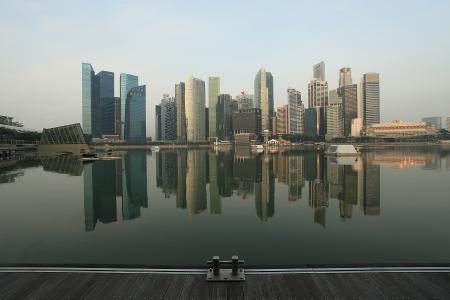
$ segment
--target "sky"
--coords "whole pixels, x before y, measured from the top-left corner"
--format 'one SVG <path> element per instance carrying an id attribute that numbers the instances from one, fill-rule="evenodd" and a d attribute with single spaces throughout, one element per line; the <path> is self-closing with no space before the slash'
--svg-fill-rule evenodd
<path id="1" fill-rule="evenodd" d="M 325 62 L 327 79 L 330 89 L 337 88 L 339 68 L 351 66 L 354 83 L 366 72 L 380 72 L 381 112 L 382 122 L 397 119 L 417 121 L 426 116 L 450 116 L 450 0 L 376 1 L 272 1 L 259 0 L 237 1 L 60 1 L 14 1 L 0 0 L 0 115 L 10 115 L 29 128 L 38 129 L 81 122 L 81 62 L 91 63 L 96 73 L 102 70 L 115 72 L 115 95 L 119 96 L 119 73 L 127 73 L 139 76 L 139 83 L 147 85 L 147 135 L 154 135 L 154 107 L 166 93 L 174 96 L 174 85 L 192 75 L 207 82 L 209 76 L 221 76 L 221 92 L 237 96 L 242 89 L 253 95 L 254 76 L 261 67 L 273 73 L 275 107 L 287 103 L 287 87 L 301 90 L 304 103 L 307 103 L 307 84 L 312 79 L 312 66 L 321 61 Z"/>

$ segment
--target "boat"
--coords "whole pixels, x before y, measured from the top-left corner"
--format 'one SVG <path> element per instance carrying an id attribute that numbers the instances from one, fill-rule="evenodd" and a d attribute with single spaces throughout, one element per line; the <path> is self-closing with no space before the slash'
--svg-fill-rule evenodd
<path id="1" fill-rule="evenodd" d="M 154 152 L 159 152 L 160 151 L 160 147 L 158 146 L 152 146 L 151 145 L 150 150 Z"/>
<path id="2" fill-rule="evenodd" d="M 325 153 L 325 155 L 342 156 L 357 156 L 361 154 L 359 153 L 353 145 L 330 145 Z"/>

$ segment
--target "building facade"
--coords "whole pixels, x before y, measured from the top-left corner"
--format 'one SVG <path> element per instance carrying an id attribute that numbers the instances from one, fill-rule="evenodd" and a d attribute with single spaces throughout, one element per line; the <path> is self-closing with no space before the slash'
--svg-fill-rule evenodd
<path id="1" fill-rule="evenodd" d="M 232 136 L 231 121 L 231 96 L 227 94 L 222 94 L 218 96 L 218 101 L 216 105 L 216 110 L 215 114 L 216 120 L 216 137 L 220 140 L 230 140 Z M 211 116 L 211 112 L 210 114 L 209 118 Z M 211 107 L 210 110 L 211 111 Z"/>
<path id="2" fill-rule="evenodd" d="M 186 127 L 185 104 L 185 86 L 184 82 L 179 82 L 181 83 L 175 84 L 175 92 L 176 114 L 176 123 L 177 141 L 183 143 L 187 142 L 186 141 Z"/>
<path id="3" fill-rule="evenodd" d="M 175 98 L 169 96 L 168 94 L 164 94 L 161 103 L 161 140 L 166 141 L 172 141 L 176 140 L 176 107 Z"/>
<path id="4" fill-rule="evenodd" d="M 220 94 L 220 77 L 209 77 L 208 80 L 208 85 L 209 119 L 209 137 L 217 137 L 216 126 L 217 128 L 216 119 L 216 106 L 218 101 L 218 97 Z"/>
<path id="5" fill-rule="evenodd" d="M 422 122 L 426 122 L 427 124 L 435 126 L 436 130 L 438 130 L 442 129 L 442 118 L 440 117 L 424 117 L 423 119 L 422 117 Z"/>
<path id="6" fill-rule="evenodd" d="M 322 61 L 317 64 L 313 66 L 313 78 L 318 80 L 321 81 L 325 81 L 325 63 Z"/>
<path id="7" fill-rule="evenodd" d="M 201 80 L 191 76 L 187 78 L 185 85 L 185 108 L 186 122 L 187 142 L 202 142 L 206 141 L 205 130 L 205 82 Z"/>
<path id="8" fill-rule="evenodd" d="M 114 127 L 115 125 L 114 133 L 115 135 L 119 135 L 120 137 L 121 131 L 121 101 L 120 97 L 114 97 Z"/>
<path id="9" fill-rule="evenodd" d="M 342 97 L 339 96 L 337 90 L 330 90 L 329 95 L 329 106 L 326 107 L 326 114 L 327 124 L 326 135 L 327 139 L 330 139 L 338 137 L 344 137 L 344 118 L 342 101 Z"/>
<path id="10" fill-rule="evenodd" d="M 445 118 L 445 129 L 449 131 L 450 131 L 450 116 L 449 116 Z"/>
<path id="11" fill-rule="evenodd" d="M 304 106 L 302 101 L 300 92 L 292 88 L 287 88 L 288 100 L 288 134 L 304 134 Z"/>
<path id="12" fill-rule="evenodd" d="M 344 118 L 344 136 L 351 136 L 351 128 L 352 120 L 356 118 L 358 113 L 357 98 L 357 84 L 352 84 L 338 88 L 338 95 L 342 98 Z"/>
<path id="13" fill-rule="evenodd" d="M 235 97 L 235 99 L 238 103 L 238 109 L 249 109 L 254 108 L 253 101 L 254 96 L 246 93 L 244 90 L 242 90 L 239 95 Z"/>
<path id="14" fill-rule="evenodd" d="M 250 109 L 245 109 L 232 112 L 232 126 L 233 134 L 250 133 L 255 135 L 260 136 L 262 132 L 261 125 L 261 110 L 257 108 Z"/>
<path id="15" fill-rule="evenodd" d="M 132 88 L 128 93 L 125 110 L 125 124 L 124 137 L 127 142 L 134 143 L 146 143 L 146 87 L 147 86 L 143 85 Z"/>
<path id="16" fill-rule="evenodd" d="M 274 110 L 273 84 L 273 77 L 271 73 L 262 68 L 258 72 L 255 77 L 254 84 L 254 106 L 261 109 L 261 124 L 262 130 L 271 130 L 271 118 L 273 114 Z"/>
<path id="17" fill-rule="evenodd" d="M 434 125 L 427 124 L 426 122 L 410 122 L 399 120 L 395 120 L 388 123 L 374 124 L 369 127 L 367 131 L 367 135 L 372 136 L 388 136 L 393 137 L 408 136 L 423 135 L 432 134 L 436 132 Z"/>
<path id="18" fill-rule="evenodd" d="M 328 104 L 328 83 L 325 81 L 320 80 L 316 79 L 313 79 L 308 85 L 308 106 L 309 108 L 318 107 L 326 107 Z"/>
<path id="19" fill-rule="evenodd" d="M 102 135 L 109 135 L 114 134 L 115 125 L 114 112 L 114 73 L 106 71 L 102 71 L 97 74 L 96 75 L 91 65 L 87 63 L 82 63 L 82 125 L 84 133 L 95 137 L 99 137 Z"/>
<path id="20" fill-rule="evenodd" d="M 362 109 L 363 117 L 362 115 L 363 128 L 364 130 L 372 125 L 380 123 L 380 90 L 379 73 L 368 73 L 363 75 L 361 82 L 361 97 Z"/>
<path id="21" fill-rule="evenodd" d="M 351 85 L 352 83 L 351 68 L 347 67 L 343 67 L 345 68 L 341 68 L 339 74 L 339 87 L 348 86 L 346 85 Z"/>
<path id="22" fill-rule="evenodd" d="M 284 134 L 288 134 L 289 124 L 289 107 L 288 105 L 284 105 L 278 108 L 277 107 L 276 120 L 276 126 L 277 126 L 276 130 L 276 134 L 280 135 Z"/>
<path id="23" fill-rule="evenodd" d="M 154 140 L 157 141 L 161 141 L 162 139 L 162 133 L 161 128 L 162 130 L 161 121 L 161 105 L 155 105 L 155 135 Z"/>
<path id="24" fill-rule="evenodd" d="M 121 111 L 121 129 L 120 134 L 121 138 L 124 138 L 125 120 L 125 112 L 126 102 L 129 91 L 133 88 L 138 86 L 138 76 L 133 75 L 124 73 L 120 73 L 120 89 Z"/>
<path id="25" fill-rule="evenodd" d="M 313 107 L 305 110 L 305 135 L 310 136 L 324 136 L 326 132 L 325 107 Z"/>

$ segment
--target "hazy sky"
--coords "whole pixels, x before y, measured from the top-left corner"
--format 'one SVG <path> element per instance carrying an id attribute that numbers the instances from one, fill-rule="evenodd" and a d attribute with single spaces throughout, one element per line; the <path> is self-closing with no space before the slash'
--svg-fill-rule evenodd
<path id="1" fill-rule="evenodd" d="M 379 72 L 381 83 L 381 116 L 383 121 L 399 118 L 419 121 L 423 116 L 450 115 L 450 1 L 272 1 L 167 1 L 15 1 L 0 0 L 0 113 L 13 116 L 27 127 L 39 129 L 81 121 L 81 62 L 90 62 L 96 72 L 103 70 L 115 72 L 116 93 L 119 97 L 119 76 L 121 72 L 138 75 L 140 84 L 147 84 L 147 119 L 148 135 L 154 135 L 154 105 L 159 103 L 163 93 L 174 94 L 174 84 L 192 75 L 207 81 L 208 76 L 217 75 L 221 77 L 221 92 L 237 95 L 242 88 L 252 94 L 255 73 L 263 66 L 274 75 L 275 106 L 287 103 L 286 88 L 291 87 L 301 90 L 304 103 L 307 103 L 307 84 L 312 76 L 312 66 L 321 60 L 325 61 L 327 78 L 330 88 L 337 88 L 339 67 L 351 66 L 354 83 L 365 72 Z"/>

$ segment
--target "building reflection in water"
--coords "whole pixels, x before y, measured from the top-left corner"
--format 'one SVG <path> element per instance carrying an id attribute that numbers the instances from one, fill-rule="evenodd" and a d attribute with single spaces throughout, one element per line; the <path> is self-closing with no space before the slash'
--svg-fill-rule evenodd
<path id="1" fill-rule="evenodd" d="M 143 207 L 148 207 L 147 184 L 147 177 L 146 150 L 137 150 L 125 153 L 120 160 L 102 160 L 92 163 L 84 165 L 83 175 L 84 187 L 85 231 L 93 231 L 98 221 L 105 224 L 117 221 L 118 217 L 117 210 L 117 199 L 121 198 L 122 214 L 122 220 L 130 220 L 138 218 L 141 213 L 140 209 Z"/>
<path id="2" fill-rule="evenodd" d="M 209 203 L 209 214 L 223 214 L 223 200 L 234 195 L 244 200 L 251 198 L 255 201 L 255 213 L 261 221 L 268 221 L 275 213 L 275 193 L 276 185 L 286 185 L 288 192 L 287 202 L 301 201 L 305 187 L 307 187 L 308 206 L 313 210 L 313 219 L 315 223 L 326 226 L 327 211 L 330 206 L 330 201 L 336 201 L 339 216 L 344 220 L 352 217 L 356 206 L 361 206 L 361 211 L 367 215 L 380 215 L 380 166 L 372 163 L 373 154 L 369 153 L 358 158 L 339 158 L 327 157 L 322 152 L 314 150 L 271 154 L 253 154 L 247 149 L 238 149 L 226 152 L 217 151 L 195 150 L 191 151 L 179 150 L 162 151 L 156 154 L 156 169 L 157 185 L 166 197 L 176 194 L 176 207 L 187 210 L 190 216 L 206 211 Z"/>

